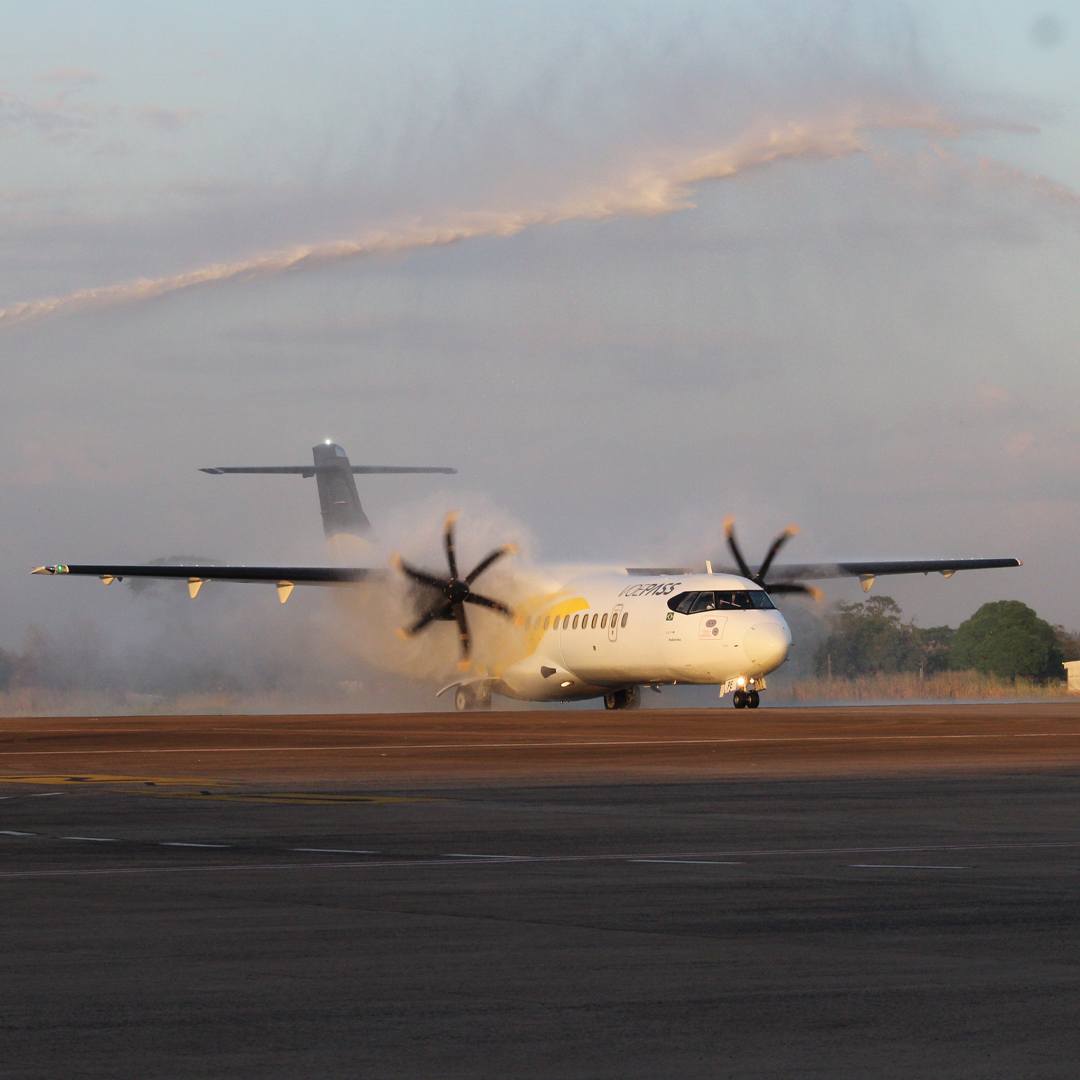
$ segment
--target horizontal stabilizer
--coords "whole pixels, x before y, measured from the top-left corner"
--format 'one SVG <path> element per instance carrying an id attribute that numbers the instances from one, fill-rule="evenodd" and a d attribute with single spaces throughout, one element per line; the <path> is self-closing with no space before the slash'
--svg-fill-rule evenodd
<path id="1" fill-rule="evenodd" d="M 226 466 L 204 467 L 198 471 L 213 475 L 236 474 L 297 475 L 310 478 L 318 473 L 330 473 L 339 471 L 341 467 L 334 465 L 284 465 L 280 466 Z M 436 466 L 408 466 L 360 465 L 348 467 L 346 471 L 356 474 L 457 474 L 456 468 Z"/>
<path id="2" fill-rule="evenodd" d="M 351 465 L 344 448 L 328 441 L 312 447 L 312 463 L 307 465 L 204 466 L 200 471 L 212 475 L 293 475 L 316 478 L 321 513 L 325 534 L 329 539 L 340 535 L 362 537 L 370 530 L 370 523 L 362 507 L 353 476 L 381 474 L 454 474 L 457 470 L 447 466 Z"/>

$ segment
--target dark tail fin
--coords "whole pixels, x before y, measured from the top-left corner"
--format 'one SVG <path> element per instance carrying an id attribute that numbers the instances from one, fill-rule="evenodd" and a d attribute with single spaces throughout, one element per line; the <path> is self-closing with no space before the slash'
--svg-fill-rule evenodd
<path id="1" fill-rule="evenodd" d="M 264 474 L 314 476 L 316 480 L 324 531 L 328 538 L 343 535 L 363 537 L 371 530 L 370 522 L 362 508 L 354 478 L 354 474 L 405 474 L 428 473 L 451 474 L 456 472 L 454 468 L 429 466 L 352 466 L 343 447 L 330 442 L 325 442 L 312 447 L 313 464 L 305 466 L 228 466 L 208 467 L 200 470 L 212 475 L 233 474 Z"/>
<path id="2" fill-rule="evenodd" d="M 342 534 L 364 537 L 370 530 L 370 522 L 362 508 L 351 465 L 344 449 L 338 445 L 322 443 L 312 448 L 320 507 L 325 535 L 329 538 Z"/>

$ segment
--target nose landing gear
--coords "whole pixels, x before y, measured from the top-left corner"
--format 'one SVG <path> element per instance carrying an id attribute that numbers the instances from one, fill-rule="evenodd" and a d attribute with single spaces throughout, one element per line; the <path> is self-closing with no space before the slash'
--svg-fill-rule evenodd
<path id="1" fill-rule="evenodd" d="M 758 708 L 760 701 L 760 697 L 759 692 L 755 689 L 748 690 L 736 689 L 733 695 L 733 704 L 735 708 L 749 708 L 754 709 Z"/>

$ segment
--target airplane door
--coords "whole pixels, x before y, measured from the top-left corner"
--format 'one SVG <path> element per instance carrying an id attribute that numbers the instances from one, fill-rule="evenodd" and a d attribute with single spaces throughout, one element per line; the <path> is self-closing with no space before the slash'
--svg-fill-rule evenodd
<path id="1" fill-rule="evenodd" d="M 608 629 L 608 641 L 614 644 L 617 640 L 617 635 L 622 612 L 623 608 L 623 604 L 617 604 L 614 608 L 611 614 L 611 618 Z"/>

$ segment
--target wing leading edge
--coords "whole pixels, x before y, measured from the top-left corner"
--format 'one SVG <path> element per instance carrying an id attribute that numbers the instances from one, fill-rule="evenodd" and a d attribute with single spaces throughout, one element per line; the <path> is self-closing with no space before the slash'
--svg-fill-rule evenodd
<path id="1" fill-rule="evenodd" d="M 166 565 L 125 564 L 60 564 L 39 566 L 32 569 L 31 574 L 86 576 L 115 580 L 127 578 L 220 580 L 238 582 L 275 582 L 287 581 L 297 584 L 343 585 L 354 584 L 384 577 L 386 571 L 352 567 L 270 566 Z"/>
<path id="2" fill-rule="evenodd" d="M 805 564 L 786 564 L 774 566 L 770 573 L 770 580 L 781 583 L 802 579 L 830 579 L 846 577 L 856 577 L 867 583 L 879 576 L 938 573 L 948 578 L 957 572 L 967 570 L 1013 568 L 1021 566 L 1022 560 L 1015 558 L 962 558 L 929 560 L 876 560 Z M 677 575 L 700 572 L 701 568 L 627 567 L 627 573 L 637 575 Z M 718 572 L 739 574 L 737 568 L 716 566 Z"/>
<path id="3" fill-rule="evenodd" d="M 111 564 L 55 564 L 35 567 L 30 573 L 53 576 L 62 575 L 98 577 L 105 585 L 128 578 L 175 580 L 187 581 L 189 595 L 194 599 L 206 581 L 270 583 L 276 585 L 279 601 L 284 605 L 296 585 L 351 586 L 385 578 L 387 571 L 353 567 L 269 566 L 154 565 L 138 564 Z"/>

